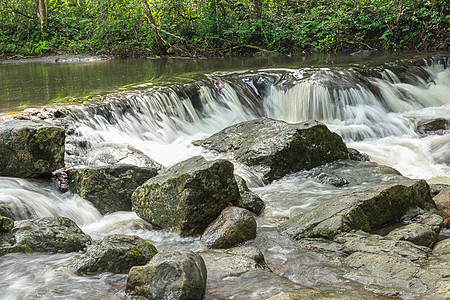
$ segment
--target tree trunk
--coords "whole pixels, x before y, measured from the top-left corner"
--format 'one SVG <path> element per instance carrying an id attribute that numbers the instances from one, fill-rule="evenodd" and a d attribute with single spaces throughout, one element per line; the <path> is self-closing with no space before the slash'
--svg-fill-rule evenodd
<path id="1" fill-rule="evenodd" d="M 35 7 L 38 19 L 39 25 L 40 23 L 41 32 L 43 33 L 47 32 L 48 20 L 48 11 L 47 0 L 35 0 Z"/>
<path id="2" fill-rule="evenodd" d="M 163 42 L 160 35 L 159 34 L 158 29 L 149 6 L 147 0 L 141 0 L 142 5 L 143 7 L 150 26 L 152 30 L 158 50 L 158 54 L 161 55 L 167 55 L 167 52 Z"/>

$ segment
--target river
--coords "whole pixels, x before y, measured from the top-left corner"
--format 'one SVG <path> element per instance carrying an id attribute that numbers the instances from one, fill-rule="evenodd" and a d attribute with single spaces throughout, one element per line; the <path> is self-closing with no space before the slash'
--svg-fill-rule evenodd
<path id="1" fill-rule="evenodd" d="M 450 55 L 425 56 L 400 54 L 391 56 L 364 57 L 321 55 L 313 57 L 281 57 L 210 60 L 153 59 L 121 60 L 75 63 L 1 63 L 0 68 L 0 112 L 9 115 L 30 107 L 53 106 L 75 100 L 85 102 L 70 104 L 73 133 L 67 139 L 66 165 L 76 166 L 104 164 L 107 150 L 132 146 L 166 167 L 195 155 L 202 155 L 209 159 L 217 158 L 216 154 L 192 145 L 192 141 L 206 137 L 232 124 L 264 116 L 291 122 L 317 118 L 343 138 L 347 145 L 369 155 L 374 162 L 393 167 L 407 177 L 425 179 L 430 183 L 450 184 Z M 266 186 L 258 176 L 236 164 L 236 173 L 247 179 L 251 187 L 266 203 L 265 212 L 258 219 L 258 238 L 246 244 L 259 247 L 273 271 L 297 283 L 313 287 L 329 285 L 341 290 L 349 286 L 356 291 L 365 289 L 362 285 L 348 280 L 333 261 L 317 255 L 306 254 L 274 231 L 279 219 L 296 215 L 329 199 L 340 191 L 354 189 L 370 182 L 383 182 L 389 180 L 389 175 L 369 174 L 362 178 L 356 169 L 344 175 L 351 182 L 345 189 L 327 186 L 310 179 L 323 168 L 289 175 Z M 0 177 L 0 201 L 10 202 L 16 209 L 16 216 L 21 217 L 31 213 L 33 217 L 64 216 L 71 218 L 88 234 L 97 240 L 110 233 L 135 234 L 153 242 L 159 251 L 184 248 L 199 250 L 205 247 L 198 238 L 182 238 L 169 232 L 149 230 L 133 212 L 119 212 L 103 216 L 88 202 L 70 193 L 61 194 L 45 183 L 15 178 Z M 126 275 L 108 274 L 82 277 L 72 274 L 67 267 L 80 253 L 65 254 L 8 254 L 0 258 L 0 299 L 127 299 L 124 289 Z M 273 294 L 277 287 L 263 279 L 251 288 L 231 281 L 229 286 L 209 287 L 208 299 L 256 299 Z M 418 129 L 422 123 L 437 119 L 446 120 L 447 127 L 430 135 Z M 340 162 L 324 167 L 338 172 L 344 167 L 351 171 L 351 163 Z"/>

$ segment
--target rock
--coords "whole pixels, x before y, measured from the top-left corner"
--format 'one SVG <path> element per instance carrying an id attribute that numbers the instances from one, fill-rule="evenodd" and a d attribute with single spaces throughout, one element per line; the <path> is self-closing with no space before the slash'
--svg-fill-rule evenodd
<path id="1" fill-rule="evenodd" d="M 417 223 L 412 223 L 395 229 L 384 237 L 395 240 L 402 240 L 409 241 L 417 245 L 425 246 L 430 247 L 436 242 L 439 234 L 439 229 L 438 231 L 434 230 L 431 226 L 425 224 Z"/>
<path id="2" fill-rule="evenodd" d="M 153 160 L 141 151 L 129 145 L 125 144 L 102 144 L 101 148 L 90 151 L 87 155 L 86 159 L 86 163 L 88 166 L 111 165 L 121 164 L 128 165 L 133 165 L 145 168 L 145 167 L 157 169 L 159 171 L 163 169 L 162 165 L 161 165 Z"/>
<path id="3" fill-rule="evenodd" d="M 16 221 L 13 229 L 9 232 L 0 236 L 0 255 L 17 252 L 24 253 L 41 252 L 64 253 L 80 251 L 87 247 L 91 242 L 91 238 L 82 232 L 80 228 L 70 219 L 62 217 L 48 217 L 44 218 Z"/>
<path id="4" fill-rule="evenodd" d="M 14 220 L 8 217 L 2 216 L 0 214 L 0 232 L 7 232 L 11 231 L 14 227 Z"/>
<path id="5" fill-rule="evenodd" d="M 367 232 L 390 222 L 397 221 L 411 209 L 418 207 L 424 209 L 435 209 L 434 203 L 431 199 L 427 183 L 423 180 L 412 180 L 404 178 L 396 180 L 391 183 L 365 187 L 356 190 L 345 192 L 309 211 L 303 214 L 292 218 L 280 226 L 281 231 L 294 238 L 311 237 L 320 237 L 331 238 L 342 232 L 348 232 L 351 230 L 362 230 Z"/>
<path id="6" fill-rule="evenodd" d="M 329 299 L 340 300 L 349 300 L 372 299 L 380 299 L 374 295 L 370 295 L 369 293 L 365 293 L 364 296 L 357 294 L 357 291 L 327 291 L 315 289 L 302 289 L 284 292 L 275 295 L 265 299 L 266 300 L 303 300 L 307 299 L 316 300 L 321 299 L 325 300 Z"/>
<path id="7" fill-rule="evenodd" d="M 244 208 L 259 216 L 265 207 L 265 204 L 261 198 L 249 189 L 245 180 L 239 176 L 235 175 L 237 176 L 235 176 L 239 191 L 240 192 L 241 200 L 236 206 Z"/>
<path id="8" fill-rule="evenodd" d="M 35 122 L 23 120 L 12 120 L 0 124 L 0 176 L 27 177 L 38 177 L 48 175 L 57 169 L 64 167 L 65 135 L 64 129 L 44 122 Z"/>
<path id="9" fill-rule="evenodd" d="M 178 233 L 184 236 L 201 234 L 212 221 L 219 216 L 222 210 L 230 204 L 235 205 L 240 201 L 239 191 L 233 174 L 234 168 L 232 163 L 226 160 L 206 161 L 203 157 L 197 156 L 182 162 L 168 169 L 164 172 L 150 179 L 134 191 L 132 198 L 132 209 L 143 219 L 153 224 Z"/>
<path id="10" fill-rule="evenodd" d="M 254 239 L 256 236 L 256 222 L 253 216 L 248 210 L 234 206 L 224 209 L 217 219 L 208 226 L 204 232 L 201 239 L 209 248 L 228 248 L 236 245 L 248 240 Z"/>
<path id="11" fill-rule="evenodd" d="M 202 300 L 206 291 L 207 272 L 205 264 L 201 256 L 191 251 L 179 251 L 180 252 L 157 253 L 149 263 L 144 266 L 136 266 L 132 268 L 129 273 L 126 288 L 127 293 L 136 296 L 141 296 L 147 299 L 171 299 L 175 300 L 180 299 Z"/>
<path id="12" fill-rule="evenodd" d="M 428 135 L 434 135 L 432 134 L 442 135 L 446 133 L 450 128 L 450 120 L 441 118 L 437 118 L 439 119 L 428 120 L 420 122 L 417 127 L 417 132 L 421 134 Z"/>
<path id="13" fill-rule="evenodd" d="M 131 197 L 135 189 L 151 178 L 157 175 L 158 170 L 154 168 L 145 168 L 129 165 L 105 166 L 81 168 L 71 168 L 56 172 L 53 180 L 59 186 L 61 191 L 65 191 L 67 185 L 71 191 L 78 194 L 83 198 L 89 201 L 103 214 L 119 211 L 131 211 Z M 67 177 L 67 183 L 63 182 L 65 177 Z"/>
<path id="14" fill-rule="evenodd" d="M 250 247 L 238 247 L 227 249 L 218 249 L 204 250 L 197 252 L 204 260 L 208 273 L 208 281 L 219 281 L 229 277 L 237 277 L 249 271 L 258 269 L 269 270 L 265 262 L 264 257 L 260 250 L 255 247 L 248 246 Z"/>
<path id="15" fill-rule="evenodd" d="M 360 232 L 362 233 L 347 233 L 336 236 L 334 241 L 342 244 L 343 246 L 342 251 L 347 254 L 359 253 L 380 254 L 386 255 L 392 257 L 396 256 L 412 262 L 425 262 L 431 255 L 431 248 L 416 245 L 408 241 L 398 240 L 392 240 L 381 236 Z"/>
<path id="16" fill-rule="evenodd" d="M 370 156 L 364 153 L 359 152 L 357 149 L 352 148 L 348 148 L 348 158 L 352 160 L 359 161 L 365 161 L 369 162 L 370 160 Z"/>
<path id="17" fill-rule="evenodd" d="M 133 236 L 118 234 L 113 234 L 105 237 L 99 242 L 88 249 L 88 251 L 71 264 L 71 269 L 76 273 L 80 275 L 85 274 L 96 274 L 104 272 L 121 273 L 127 274 L 131 268 L 131 267 L 145 265 L 157 252 L 156 248 L 149 242 L 137 236 Z"/>
<path id="18" fill-rule="evenodd" d="M 444 239 L 436 244 L 433 249 L 433 254 L 436 255 L 450 255 L 450 239 Z"/>
<path id="19" fill-rule="evenodd" d="M 450 185 L 444 184 L 429 184 L 430 189 L 430 193 L 433 198 L 443 190 L 448 187 L 450 187 Z"/>
<path id="20" fill-rule="evenodd" d="M 348 155 L 346 146 L 342 140 L 336 133 L 332 133 L 324 124 L 316 121 L 309 121 L 296 124 L 292 124 L 268 118 L 261 118 L 250 121 L 244 122 L 228 127 L 206 139 L 194 142 L 194 144 L 216 151 L 230 153 L 236 161 L 251 167 L 262 174 L 265 180 L 269 182 L 282 177 L 287 174 L 311 168 L 340 159 L 346 159 Z"/>
<path id="21" fill-rule="evenodd" d="M 334 174 L 330 173 L 321 173 L 315 177 L 313 178 L 316 180 L 322 183 L 332 185 L 337 187 L 341 187 L 348 184 L 349 183 L 346 179 Z"/>
<path id="22" fill-rule="evenodd" d="M 0 216 L 8 217 L 14 220 L 19 220 L 35 218 L 36 214 L 34 210 L 26 205 L 23 201 L 14 197 L 7 195 L 0 195 Z"/>
<path id="23" fill-rule="evenodd" d="M 446 228 L 450 228 L 450 187 L 447 187 L 434 197 L 433 199 L 436 204 L 437 207 L 441 213 L 444 218 L 443 227 Z"/>

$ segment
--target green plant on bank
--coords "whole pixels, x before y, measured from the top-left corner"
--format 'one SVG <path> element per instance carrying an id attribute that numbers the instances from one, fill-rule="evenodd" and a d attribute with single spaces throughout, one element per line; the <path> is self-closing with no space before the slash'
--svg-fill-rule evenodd
<path id="1" fill-rule="evenodd" d="M 216 56 L 244 54 L 269 51 L 284 53 L 297 53 L 305 51 L 333 52 L 377 49 L 389 51 L 434 49 L 442 42 L 448 41 L 450 20 L 448 0 L 257 0 L 232 1 L 228 0 L 187 1 L 175 0 L 146 0 L 155 23 L 150 25 L 140 0 L 47 0 L 48 12 L 48 23 L 45 31 L 39 23 L 34 4 L 36 0 L 0 0 L 0 56 L 32 56 L 56 53 L 77 53 L 108 54 L 132 57 L 158 54 L 153 25 L 169 55 L 195 56 L 200 55 Z"/>

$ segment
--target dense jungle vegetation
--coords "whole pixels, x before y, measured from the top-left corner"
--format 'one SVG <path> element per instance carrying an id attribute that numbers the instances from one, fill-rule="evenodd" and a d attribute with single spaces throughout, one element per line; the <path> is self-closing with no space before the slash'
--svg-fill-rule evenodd
<path id="1" fill-rule="evenodd" d="M 35 56 L 57 54 L 108 54 L 127 57 L 159 55 L 200 56 L 222 56 L 274 51 L 284 54 L 296 54 L 314 51 L 331 52 L 366 50 L 390 51 L 435 49 L 443 43 L 448 43 L 450 30 L 449 0 L 244 0 L 240 1 L 220 0 L 66 0 L 0 0 L 0 57 Z"/>

